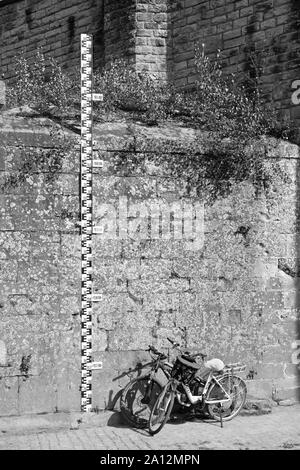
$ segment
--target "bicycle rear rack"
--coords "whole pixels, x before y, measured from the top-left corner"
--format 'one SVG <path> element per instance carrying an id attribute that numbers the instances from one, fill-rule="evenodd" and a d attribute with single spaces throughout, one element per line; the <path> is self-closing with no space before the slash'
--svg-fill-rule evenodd
<path id="1" fill-rule="evenodd" d="M 223 368 L 223 372 L 227 372 L 226 373 L 230 372 L 231 374 L 240 372 L 244 372 L 246 369 L 246 365 L 244 365 L 240 363 L 233 363 L 231 364 L 226 364 L 224 370 Z"/>

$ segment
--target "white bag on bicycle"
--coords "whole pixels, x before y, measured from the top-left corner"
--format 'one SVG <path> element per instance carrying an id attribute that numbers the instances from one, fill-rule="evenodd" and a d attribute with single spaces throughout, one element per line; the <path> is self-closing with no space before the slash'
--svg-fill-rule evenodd
<path id="1" fill-rule="evenodd" d="M 204 363 L 204 366 L 208 369 L 219 372 L 223 370 L 225 366 L 224 362 L 222 360 L 215 358 L 212 359 Z"/>

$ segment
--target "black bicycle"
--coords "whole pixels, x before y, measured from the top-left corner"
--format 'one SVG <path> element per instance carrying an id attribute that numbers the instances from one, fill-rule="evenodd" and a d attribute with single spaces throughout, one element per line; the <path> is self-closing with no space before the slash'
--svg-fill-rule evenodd
<path id="1" fill-rule="evenodd" d="M 141 428 L 147 427 L 151 410 L 158 396 L 162 390 L 164 385 L 158 377 L 158 373 L 160 370 L 168 381 L 173 365 L 166 360 L 168 359 L 167 355 L 150 345 L 147 350 L 150 354 L 152 358 L 152 361 L 143 365 L 140 369 L 150 368 L 150 370 L 145 374 L 131 380 L 123 390 L 120 401 L 120 410 L 125 422 L 134 427 Z M 181 352 L 180 345 L 169 338 L 167 338 L 172 345 L 172 349 L 176 349 Z"/>

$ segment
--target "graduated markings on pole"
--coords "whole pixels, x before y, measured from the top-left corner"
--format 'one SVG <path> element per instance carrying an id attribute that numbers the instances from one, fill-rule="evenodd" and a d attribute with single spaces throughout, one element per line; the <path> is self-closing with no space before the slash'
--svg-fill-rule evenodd
<path id="1" fill-rule="evenodd" d="M 92 88 L 93 72 L 92 56 L 93 52 L 92 35 L 81 34 L 81 281 L 82 285 L 81 290 L 81 411 L 91 411 L 92 407 L 92 300 L 92 160 L 93 150 L 92 127 L 92 105 L 93 97 Z"/>

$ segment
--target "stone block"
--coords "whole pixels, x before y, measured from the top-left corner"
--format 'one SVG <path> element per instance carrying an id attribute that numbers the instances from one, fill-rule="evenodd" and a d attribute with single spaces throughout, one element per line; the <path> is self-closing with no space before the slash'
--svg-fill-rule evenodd
<path id="1" fill-rule="evenodd" d="M 106 351 L 108 347 L 108 334 L 106 330 L 97 328 L 97 324 L 95 321 L 94 323 L 92 337 L 92 344 L 93 352 L 94 354 L 99 352 Z"/>
<path id="2" fill-rule="evenodd" d="M 0 109 L 4 107 L 6 103 L 6 89 L 5 82 L 2 80 L 0 80 Z"/>
<path id="3" fill-rule="evenodd" d="M 0 260 L 0 277 L 2 281 L 17 281 L 18 264 L 16 260 L 2 260 L 4 259 Z"/>
<path id="4" fill-rule="evenodd" d="M 93 268 L 95 284 L 100 290 L 102 285 L 110 282 L 115 286 L 115 290 L 124 290 L 123 286 L 126 280 L 130 280 L 139 279 L 141 271 L 140 260 L 136 259 L 128 260 L 116 260 L 112 258 L 101 259 L 98 258 L 97 253 L 94 258 Z M 118 285 L 121 287 L 118 289 Z M 109 289 L 113 291 L 113 288 Z"/>
<path id="5" fill-rule="evenodd" d="M 20 289 L 24 288 L 28 294 L 35 294 L 37 291 L 41 294 L 51 294 L 55 295 L 59 291 L 60 275 L 58 266 L 51 260 L 42 259 L 30 262 L 20 262 L 18 266 L 18 277 L 17 284 Z"/>
<path id="6" fill-rule="evenodd" d="M 128 290 L 135 296 L 139 298 L 144 296 L 146 294 L 151 290 L 155 294 L 166 292 L 169 293 L 175 293 L 187 291 L 190 289 L 189 281 L 185 279 L 180 279 L 173 278 L 166 280 L 159 280 L 161 281 L 151 279 L 145 280 L 129 281 L 128 286 Z"/>
<path id="7" fill-rule="evenodd" d="M 124 315 L 129 311 L 135 311 L 140 309 L 142 304 L 142 300 L 134 297 L 130 294 L 126 293 L 121 293 L 117 294 L 102 294 L 102 301 L 94 303 L 94 314 L 97 316 L 98 328 L 108 330 L 112 330 L 116 328 L 120 323 Z"/>
<path id="8" fill-rule="evenodd" d="M 56 392 L 56 403 L 57 411 L 80 411 L 81 405 L 81 396 L 80 392 L 81 378 L 81 372 L 78 366 L 78 370 L 74 370 L 70 369 L 65 370 L 57 375 Z"/>
<path id="9" fill-rule="evenodd" d="M 0 382 L 1 399 L 0 404 L 0 416 L 6 416 L 15 415 L 19 414 L 19 401 L 18 388 L 19 388 L 18 384 L 19 378 L 17 377 L 1 377 Z M 0 366 L 0 374 L 3 372 Z"/>
<path id="10" fill-rule="evenodd" d="M 0 366 L 4 367 L 8 365 L 7 362 L 7 348 L 5 342 L 2 340 L 0 340 Z"/>
<path id="11" fill-rule="evenodd" d="M 71 317 L 71 316 L 75 317 L 80 315 L 81 313 L 81 296 L 79 292 L 78 291 L 78 295 L 68 296 L 66 296 L 64 292 L 59 303 L 60 308 L 59 309 L 59 314 L 63 316 L 64 317 Z"/>
<path id="12" fill-rule="evenodd" d="M 273 397 L 272 395 L 273 400 L 279 403 L 284 400 L 293 399 L 299 401 L 300 395 L 300 390 L 299 381 L 298 377 L 294 377 L 290 378 L 285 378 L 278 380 L 274 381 L 273 392 Z"/>
<path id="13" fill-rule="evenodd" d="M 180 293 L 174 293 L 170 294 L 165 292 L 160 293 L 154 296 L 148 292 L 143 298 L 143 311 L 149 313 L 154 312 L 163 313 L 174 313 L 179 312 L 180 304 Z"/>
<path id="14" fill-rule="evenodd" d="M 171 277 L 172 261 L 170 260 L 141 260 L 141 264 L 140 271 L 141 279 L 168 279 Z"/>
<path id="15" fill-rule="evenodd" d="M 262 399 L 248 398 L 244 406 L 238 415 L 243 416 L 258 416 L 268 414 L 272 412 L 273 402 L 272 404 L 271 400 L 266 399 Z"/>
<path id="16" fill-rule="evenodd" d="M 294 308 L 299 308 L 299 296 L 298 291 L 294 290 L 289 290 L 283 293 L 283 296 L 284 308 L 292 309 L 290 308 L 296 309 Z"/>
<path id="17" fill-rule="evenodd" d="M 21 374 L 21 366 L 23 358 L 30 358 L 28 366 L 28 373 L 35 375 L 41 371 L 45 365 L 52 367 L 51 359 L 55 354 L 59 341 L 60 331 L 56 329 L 53 318 L 50 319 L 43 307 L 43 314 L 37 315 L 10 315 L 1 318 L 0 327 L 0 337 L 6 339 L 8 360 L 16 374 Z M 10 367 L 5 372 L 10 374 Z"/>
<path id="18" fill-rule="evenodd" d="M 18 232 L 0 232 L 0 258 L 5 259 L 15 259 L 19 261 L 28 259 L 30 252 L 30 234 L 26 233 Z"/>
<path id="19" fill-rule="evenodd" d="M 96 235 L 93 238 L 93 251 L 95 259 L 110 258 L 117 258 L 121 257 L 123 241 L 119 239 L 111 240 L 103 240 L 100 236 Z"/>
<path id="20" fill-rule="evenodd" d="M 275 379 L 279 379 L 284 377 L 284 365 L 281 363 L 267 363 L 263 362 L 265 363 L 255 364 L 253 365 L 253 369 L 254 369 L 256 373 L 255 375 L 255 379 L 263 379 L 268 380 Z"/>
<path id="21" fill-rule="evenodd" d="M 29 258 L 38 265 L 41 264 L 46 264 L 52 268 L 52 269 L 56 267 L 61 257 L 61 242 L 59 233 L 43 232 L 45 233 L 36 232 L 30 233 L 30 241 L 29 250 L 30 254 Z"/>
<path id="22" fill-rule="evenodd" d="M 12 230 L 14 227 L 14 223 L 12 215 L 10 210 L 9 203 L 9 197 L 4 195 L 0 194 L 0 216 L 1 214 L 0 221 L 0 229 L 1 231 Z"/>
<path id="23" fill-rule="evenodd" d="M 42 375 L 37 377 L 20 378 L 19 389 L 19 410 L 20 414 L 25 414 L 47 412 L 53 412 L 57 411 L 56 386 L 52 376 Z"/>
<path id="24" fill-rule="evenodd" d="M 60 225 L 60 221 L 55 215 L 54 208 L 55 200 L 53 196 L 45 198 L 41 201 L 37 195 L 36 199 L 32 196 L 26 196 L 21 195 L 17 196 L 11 196 L 8 203 L 8 209 L 10 217 L 14 220 L 14 226 L 16 230 L 36 230 L 52 230 L 56 228 L 59 229 Z"/>
<path id="25" fill-rule="evenodd" d="M 75 259 L 75 258 L 62 259 L 59 265 L 60 279 L 60 288 L 62 292 L 66 295 L 74 295 L 78 293 L 78 289 L 80 289 L 81 283 L 81 262 L 80 258 Z"/>
<path id="26" fill-rule="evenodd" d="M 131 350 L 146 349 L 148 345 L 152 343 L 152 332 L 150 328 L 141 327 L 140 325 L 136 325 L 132 327 L 128 327 L 121 326 L 117 326 L 113 331 L 109 332 L 109 351 L 127 350 Z"/>
<path id="27" fill-rule="evenodd" d="M 272 399 L 273 385 L 273 384 L 272 380 L 247 380 L 246 382 L 248 394 L 249 395 L 256 398 L 265 399 Z"/>
<path id="28" fill-rule="evenodd" d="M 282 345 L 276 344 L 272 344 L 268 345 L 265 345 L 262 349 L 261 351 L 262 355 L 262 360 L 266 363 L 271 362 L 278 363 L 282 362 L 283 363 L 288 363 L 291 359 L 291 347 L 285 348 L 282 347 Z"/>

